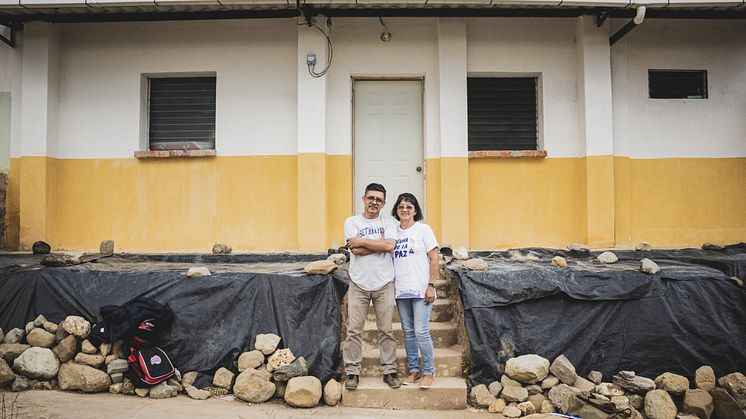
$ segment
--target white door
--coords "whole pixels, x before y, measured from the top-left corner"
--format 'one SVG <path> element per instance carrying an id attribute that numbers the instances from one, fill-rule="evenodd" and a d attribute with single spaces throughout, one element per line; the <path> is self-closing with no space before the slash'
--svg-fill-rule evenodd
<path id="1" fill-rule="evenodd" d="M 387 202 L 383 212 L 389 213 L 399 193 L 410 192 L 416 196 L 422 208 L 424 208 L 424 184 L 422 112 L 422 81 L 354 81 L 354 189 L 353 194 L 355 213 L 360 214 L 362 210 L 361 197 L 367 184 L 374 182 L 383 184 L 387 191 Z"/>

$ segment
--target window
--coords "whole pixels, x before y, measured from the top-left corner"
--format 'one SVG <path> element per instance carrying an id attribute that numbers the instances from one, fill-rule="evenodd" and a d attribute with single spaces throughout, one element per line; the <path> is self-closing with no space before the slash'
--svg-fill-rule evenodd
<path id="1" fill-rule="evenodd" d="M 216 77 L 153 77 L 148 79 L 148 144 L 150 150 L 213 150 L 215 146 Z"/>
<path id="2" fill-rule="evenodd" d="M 467 81 L 468 109 L 468 151 L 493 150 L 538 150 L 537 117 L 537 77 L 469 77 Z"/>
<path id="3" fill-rule="evenodd" d="M 648 70 L 649 88 L 649 98 L 654 99 L 705 99 L 708 97 L 707 92 L 707 70 Z"/>

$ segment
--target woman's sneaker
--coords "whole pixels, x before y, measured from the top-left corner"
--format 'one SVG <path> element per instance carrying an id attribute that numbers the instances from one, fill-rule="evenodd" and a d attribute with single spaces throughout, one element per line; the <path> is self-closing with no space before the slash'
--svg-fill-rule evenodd
<path id="1" fill-rule="evenodd" d="M 428 389 L 433 385 L 434 379 L 433 375 L 424 375 L 420 382 L 419 388 L 423 389 Z"/>
<path id="2" fill-rule="evenodd" d="M 419 374 L 415 373 L 411 373 L 401 381 L 402 385 L 411 385 L 415 383 L 415 382 L 419 380 Z"/>

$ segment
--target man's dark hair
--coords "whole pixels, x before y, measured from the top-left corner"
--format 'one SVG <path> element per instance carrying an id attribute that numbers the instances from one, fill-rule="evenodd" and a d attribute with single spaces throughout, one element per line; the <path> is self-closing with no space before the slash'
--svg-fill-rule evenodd
<path id="1" fill-rule="evenodd" d="M 413 217 L 414 221 L 419 221 L 423 219 L 422 212 L 416 197 L 410 193 L 401 193 L 398 197 L 392 209 L 392 216 L 398 220 L 397 208 L 401 202 L 408 202 L 412 204 L 415 208 L 416 213 Z"/>
<path id="2" fill-rule="evenodd" d="M 364 193 L 366 196 L 368 191 L 375 191 L 382 192 L 384 195 L 384 200 L 386 197 L 386 191 L 383 185 L 382 185 L 378 183 L 371 183 L 366 186 Z"/>

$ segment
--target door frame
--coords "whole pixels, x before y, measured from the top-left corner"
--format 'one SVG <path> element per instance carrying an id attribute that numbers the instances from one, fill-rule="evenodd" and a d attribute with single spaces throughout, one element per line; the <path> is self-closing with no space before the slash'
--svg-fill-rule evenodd
<path id="1" fill-rule="evenodd" d="M 355 200 L 360 198 L 355 190 L 355 179 L 356 175 L 355 164 L 355 145 L 356 141 L 355 134 L 355 122 L 356 118 L 355 111 L 355 84 L 359 81 L 420 81 L 421 119 L 421 126 L 422 158 L 423 189 L 423 194 L 421 198 L 420 206 L 423 212 L 423 219 L 425 216 L 425 206 L 427 191 L 426 146 L 425 125 L 425 75 L 415 76 L 357 76 L 353 75 L 350 77 L 351 83 L 351 113 L 352 119 L 351 124 L 352 154 L 351 158 L 352 178 L 352 193 L 353 201 L 350 203 L 351 207 L 351 213 L 355 216 Z"/>

